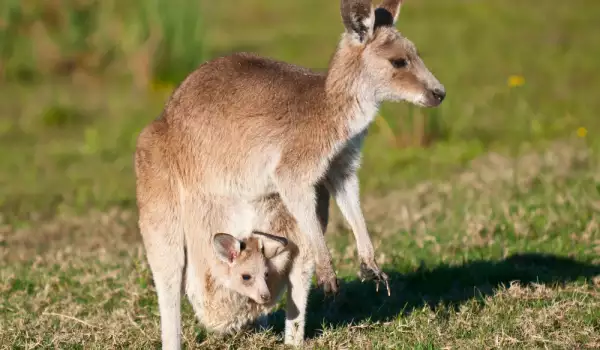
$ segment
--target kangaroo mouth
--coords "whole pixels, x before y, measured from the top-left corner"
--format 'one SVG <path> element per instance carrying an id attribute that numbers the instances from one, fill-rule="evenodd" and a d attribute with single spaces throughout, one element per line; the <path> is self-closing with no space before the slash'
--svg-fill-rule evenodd
<path id="1" fill-rule="evenodd" d="M 259 296 L 254 296 L 249 298 L 249 301 L 257 305 L 264 305 L 268 304 L 271 300 L 271 298 L 266 299 L 262 298 Z"/>
<path id="2" fill-rule="evenodd" d="M 443 101 L 445 98 L 446 94 L 445 90 L 437 88 L 435 89 L 429 90 L 426 94 L 424 106 L 427 107 L 436 107 L 440 105 Z"/>

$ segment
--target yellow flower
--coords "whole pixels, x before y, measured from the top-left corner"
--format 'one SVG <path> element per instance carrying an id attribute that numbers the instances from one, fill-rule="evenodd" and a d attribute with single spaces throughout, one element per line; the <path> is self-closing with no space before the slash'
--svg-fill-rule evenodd
<path id="1" fill-rule="evenodd" d="M 583 127 L 579 127 L 577 130 L 577 136 L 581 138 L 584 138 L 587 134 L 587 129 Z"/>
<path id="2" fill-rule="evenodd" d="M 524 85 L 525 81 L 524 77 L 519 75 L 510 75 L 508 79 L 508 86 L 512 88 L 517 87 Z"/>

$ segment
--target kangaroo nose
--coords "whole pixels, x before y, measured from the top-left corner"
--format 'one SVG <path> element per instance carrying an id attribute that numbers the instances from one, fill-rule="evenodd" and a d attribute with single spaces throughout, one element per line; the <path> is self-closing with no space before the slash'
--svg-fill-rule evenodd
<path id="1" fill-rule="evenodd" d="M 266 293 L 265 294 L 261 294 L 260 296 L 263 301 L 266 302 L 270 300 L 270 294 Z"/>
<path id="2" fill-rule="evenodd" d="M 444 89 L 441 89 L 437 88 L 432 91 L 433 96 L 440 102 L 442 102 L 444 99 L 446 95 L 446 93 Z"/>

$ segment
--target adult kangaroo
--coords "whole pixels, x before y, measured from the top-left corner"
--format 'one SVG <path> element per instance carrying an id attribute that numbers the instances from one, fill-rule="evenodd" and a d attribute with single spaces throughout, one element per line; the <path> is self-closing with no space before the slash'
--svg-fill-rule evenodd
<path id="1" fill-rule="evenodd" d="M 257 215 L 256 206 L 264 198 L 276 198 L 294 220 L 300 234 L 294 235 L 299 251 L 289 273 L 286 343 L 299 344 L 303 341 L 306 300 L 313 271 L 325 291 L 338 291 L 337 279 L 323 233 L 323 217 L 317 213 L 317 189 L 324 191 L 327 198 L 332 195 L 355 235 L 363 276 L 387 283 L 387 277 L 375 262 L 373 247 L 360 206 L 357 170 L 359 166 L 362 142 L 381 102 L 403 100 L 424 107 L 437 107 L 445 97 L 445 89 L 426 67 L 412 42 L 400 34 L 395 27 L 402 0 L 385 0 L 374 9 L 370 0 L 341 0 L 341 16 L 345 28 L 326 74 L 315 73 L 305 68 L 248 53 L 238 53 L 206 62 L 190 74 L 173 93 L 160 116 L 143 129 L 138 139 L 135 160 L 140 227 L 158 296 L 163 347 L 173 349 L 180 347 L 180 302 L 183 283 L 188 291 L 204 277 L 197 275 L 196 255 L 211 244 L 211 238 L 215 232 L 226 232 L 241 240 L 246 239 L 264 215 Z M 224 262 L 215 257 L 204 261 L 217 271 Z"/>

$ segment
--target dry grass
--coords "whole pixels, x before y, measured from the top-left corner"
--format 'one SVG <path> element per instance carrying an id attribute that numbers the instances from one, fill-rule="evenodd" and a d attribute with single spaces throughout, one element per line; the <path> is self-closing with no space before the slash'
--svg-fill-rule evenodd
<path id="1" fill-rule="evenodd" d="M 600 344 L 600 244 L 598 195 L 589 192 L 597 182 L 597 169 L 585 147 L 561 142 L 546 152 L 528 154 L 516 161 L 491 154 L 475 161 L 469 169 L 443 182 L 423 183 L 408 191 L 391 192 L 384 198 L 366 197 L 364 205 L 381 260 L 393 279 L 391 298 L 375 293 L 373 284 L 359 282 L 353 276 L 357 266 L 352 238 L 335 210 L 328 236 L 338 268 L 344 278 L 341 293 L 334 299 L 324 299 L 320 290 L 313 291 L 309 308 L 309 347 L 350 349 L 407 348 L 463 349 L 470 348 L 598 348 Z M 135 214 L 124 209 L 107 212 L 93 212 L 83 217 L 66 217 L 20 229 L 8 226 L 2 228 L 0 288 L 3 297 L 0 303 L 0 343 L 12 347 L 148 348 L 158 346 L 160 337 L 155 293 L 135 223 Z M 224 339 L 206 333 L 196 325 L 191 309 L 186 303 L 184 313 L 184 341 L 189 348 L 281 348 L 282 310 L 272 315 L 273 331 L 243 334 Z"/>

